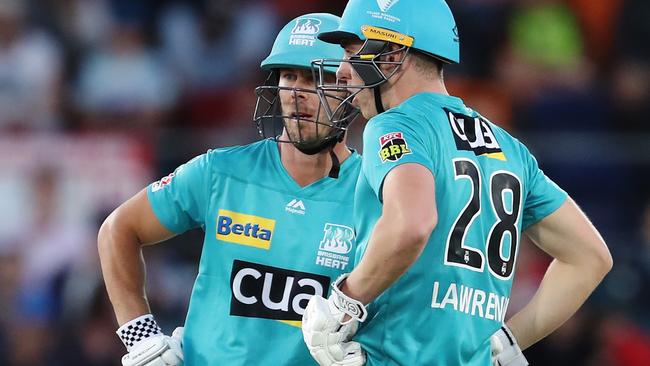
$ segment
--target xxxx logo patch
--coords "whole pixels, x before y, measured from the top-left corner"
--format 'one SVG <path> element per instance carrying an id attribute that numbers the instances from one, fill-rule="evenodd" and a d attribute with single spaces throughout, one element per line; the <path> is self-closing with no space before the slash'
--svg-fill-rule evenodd
<path id="1" fill-rule="evenodd" d="M 380 148 L 379 155 L 381 159 L 382 163 L 389 161 L 393 162 L 397 161 L 403 157 L 404 155 L 411 154 L 411 150 L 409 149 L 406 141 L 403 136 L 402 132 L 392 132 L 379 137 Z"/>

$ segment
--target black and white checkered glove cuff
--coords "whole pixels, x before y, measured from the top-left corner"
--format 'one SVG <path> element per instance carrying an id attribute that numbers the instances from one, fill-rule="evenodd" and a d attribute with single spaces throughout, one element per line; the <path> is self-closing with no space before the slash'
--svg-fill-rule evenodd
<path id="1" fill-rule="evenodd" d="M 145 314 L 122 325 L 116 332 L 119 337 L 129 352 L 133 346 L 139 342 L 150 337 L 163 334 L 161 329 L 156 322 L 152 314 Z"/>

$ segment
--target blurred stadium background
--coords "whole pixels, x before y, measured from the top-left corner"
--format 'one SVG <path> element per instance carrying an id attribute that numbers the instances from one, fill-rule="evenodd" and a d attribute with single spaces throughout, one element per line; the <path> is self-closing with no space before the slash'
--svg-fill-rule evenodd
<path id="1" fill-rule="evenodd" d="M 0 0 L 0 365 L 15 366 L 64 365 L 118 365 L 123 349 L 114 333 L 116 326 L 101 280 L 96 250 L 96 232 L 103 218 L 122 201 L 192 157 L 214 147 L 247 143 L 258 138 L 251 122 L 255 99 L 253 90 L 266 76 L 257 68 L 281 26 L 295 16 L 313 11 L 341 14 L 345 0 L 183 0 Z M 615 268 L 583 309 L 560 330 L 526 352 L 533 365 L 650 365 L 650 173 L 650 0 L 449 0 L 460 29 L 462 64 L 445 69 L 449 90 L 530 145 L 545 171 L 575 198 L 602 232 L 615 258 Z M 166 331 L 182 323 L 201 251 L 202 233 L 192 232 L 147 250 L 149 302 Z M 510 311 L 516 311 L 533 294 L 550 259 L 529 244 L 522 246 Z M 351 128 L 351 146 L 360 147 L 361 120 Z"/>

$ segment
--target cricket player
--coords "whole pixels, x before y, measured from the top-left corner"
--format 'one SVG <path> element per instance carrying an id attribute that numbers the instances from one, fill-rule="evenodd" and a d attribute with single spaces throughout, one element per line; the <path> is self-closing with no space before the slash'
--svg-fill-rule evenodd
<path id="1" fill-rule="evenodd" d="M 319 91 L 340 90 L 344 84 L 352 93 L 350 98 L 369 121 L 364 129 L 362 170 L 355 193 L 355 224 L 358 246 L 354 271 L 337 280 L 331 298 L 312 297 L 303 318 L 303 334 L 313 356 L 322 365 L 362 365 L 367 356 L 367 365 L 528 365 L 521 351 L 544 337 L 571 317 L 612 267 L 612 259 L 603 239 L 570 197 L 540 170 L 537 161 L 522 143 L 447 92 L 442 75 L 443 64 L 459 63 L 459 39 L 454 17 L 444 0 L 403 1 L 349 0 L 338 31 L 321 33 L 319 39 L 344 46 L 344 60 L 320 60 L 313 64 L 320 69 L 339 63 L 337 85 L 320 80 Z M 554 258 L 536 294 L 527 305 L 504 324 L 522 233 Z M 353 340 L 361 344 L 362 351 L 350 341 L 357 322 L 364 321 Z"/>
<path id="2" fill-rule="evenodd" d="M 211 150 L 181 166 L 171 174 L 152 184 L 116 209 L 100 228 L 98 243 L 104 279 L 120 327 L 117 333 L 129 352 L 121 359 L 124 366 L 187 365 L 191 366 L 280 365 L 306 365 L 315 364 L 304 344 L 300 328 L 301 318 L 309 298 L 314 295 L 327 296 L 332 280 L 351 269 L 355 245 L 352 210 L 352 199 L 360 169 L 361 157 L 345 145 L 345 131 L 355 115 L 353 110 L 340 109 L 336 106 L 345 95 L 338 91 L 323 97 L 330 110 L 339 110 L 347 119 L 326 114 L 315 91 L 310 61 L 315 58 L 340 57 L 340 47 L 317 40 L 318 32 L 336 30 L 341 18 L 328 14 L 316 13 L 301 16 L 293 20 L 280 31 L 269 55 L 260 65 L 271 74 L 266 85 L 259 87 L 255 119 L 260 131 L 273 131 L 265 125 L 281 126 L 280 134 L 249 145 Z M 163 334 L 151 313 L 144 288 L 145 272 L 142 247 L 160 242 L 198 226 L 205 231 L 203 250 L 184 328 L 180 328 L 170 337 Z M 336 69 L 326 71 L 328 82 L 334 82 Z"/>

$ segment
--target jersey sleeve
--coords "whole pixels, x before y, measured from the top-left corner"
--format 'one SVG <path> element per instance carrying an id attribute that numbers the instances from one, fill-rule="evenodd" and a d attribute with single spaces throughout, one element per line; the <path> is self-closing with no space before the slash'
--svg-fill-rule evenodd
<path id="1" fill-rule="evenodd" d="M 416 163 L 424 166 L 434 174 L 434 169 L 430 151 L 432 147 L 425 141 L 424 136 L 431 136 L 422 132 L 418 133 L 415 129 L 418 127 L 417 122 L 400 113 L 391 113 L 387 112 L 376 117 L 367 125 L 364 131 L 363 142 L 362 171 L 367 181 L 380 201 L 382 201 L 382 187 L 385 178 L 392 169 L 400 165 L 408 163 Z"/>
<path id="2" fill-rule="evenodd" d="M 526 194 L 523 215 L 523 228 L 525 229 L 538 222 L 558 209 L 564 203 L 568 196 L 567 193 L 548 177 L 544 173 L 539 167 L 538 162 L 531 153 L 527 152 L 528 166 L 528 190 Z"/>
<path id="3" fill-rule="evenodd" d="M 153 211 L 162 224 L 171 231 L 178 234 L 197 227 L 204 225 L 204 219 L 209 199 L 207 192 L 209 186 L 210 172 L 209 153 L 198 156 L 177 168 L 173 173 L 148 186 L 147 195 Z"/>

